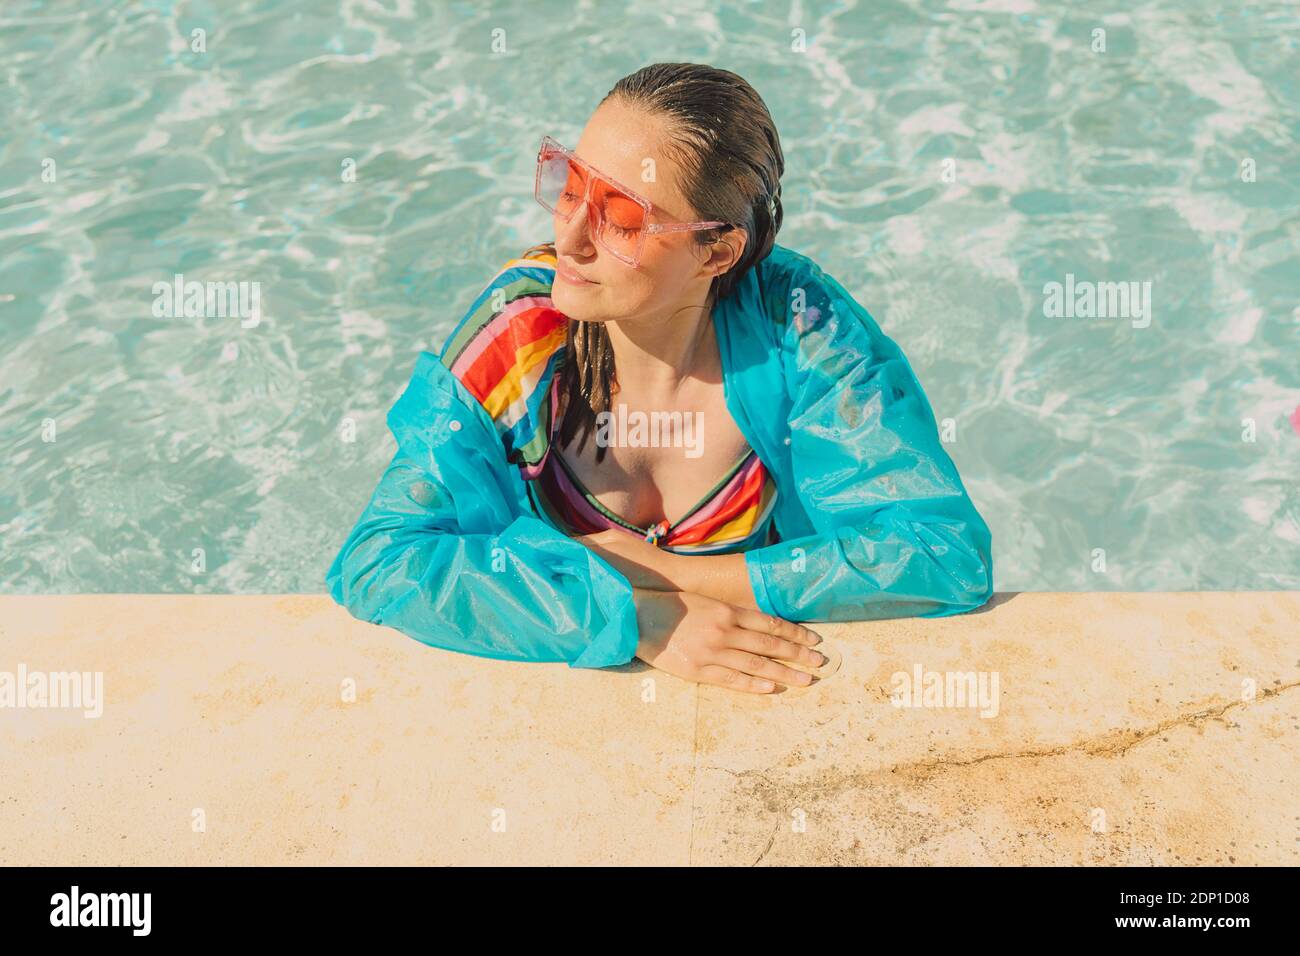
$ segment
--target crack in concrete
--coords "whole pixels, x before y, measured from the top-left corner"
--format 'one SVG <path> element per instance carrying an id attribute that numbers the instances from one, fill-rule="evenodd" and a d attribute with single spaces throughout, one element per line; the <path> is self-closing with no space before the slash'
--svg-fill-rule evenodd
<path id="1" fill-rule="evenodd" d="M 698 742 L 699 728 L 699 706 L 698 695 L 693 749 L 692 803 L 688 865 L 693 865 L 693 848 L 695 832 L 695 783 L 701 771 L 715 770 L 727 773 L 741 780 L 757 780 L 770 791 L 779 792 L 794 789 L 804 794 L 839 791 L 885 773 L 899 773 L 929 776 L 937 772 L 972 766 L 996 760 L 1033 759 L 1060 756 L 1080 751 L 1093 756 L 1118 757 L 1140 744 L 1174 728 L 1193 727 L 1210 720 L 1221 720 L 1229 711 L 1276 697 L 1300 686 L 1300 681 L 1265 689 L 1251 700 L 1231 701 L 1220 706 L 1204 706 L 1194 711 L 1174 716 L 1145 729 L 1121 729 L 1056 747 L 987 754 L 964 759 L 942 758 L 902 763 L 869 771 L 844 774 L 838 781 L 806 782 L 799 784 L 779 783 L 768 775 L 769 768 L 738 771 L 722 766 L 700 766 Z M 774 846 L 776 833 L 775 829 L 751 866 L 761 863 Z"/>
<path id="2" fill-rule="evenodd" d="M 924 772 L 939 769 L 943 770 L 971 766 L 994 760 L 1051 757 L 1081 751 L 1092 756 L 1116 757 L 1124 754 L 1134 747 L 1175 727 L 1193 727 L 1206 721 L 1220 719 L 1228 711 L 1277 696 L 1285 691 L 1300 687 L 1300 681 L 1270 689 L 1265 687 L 1253 700 L 1233 701 L 1218 707 L 1205 707 L 1199 710 L 1166 719 L 1147 729 L 1119 729 L 1091 738 L 1051 748 L 1032 749 L 1012 752 L 987 754 L 967 759 L 942 758 L 895 765 L 888 772 L 911 771 Z"/>
<path id="3" fill-rule="evenodd" d="M 732 775 L 738 778 L 755 777 L 761 778 L 763 781 L 771 786 L 778 785 L 766 775 L 763 771 L 755 769 L 743 771 L 736 771 L 729 768 L 717 766 L 708 766 L 700 769 L 721 771 Z"/>
<path id="4" fill-rule="evenodd" d="M 777 826 L 770 835 L 766 844 L 755 861 L 751 865 L 751 867 L 756 866 L 763 860 L 773 847 L 777 833 L 780 827 L 779 820 Z"/>
<path id="5" fill-rule="evenodd" d="M 1229 702 L 1220 706 L 1210 706 L 1166 719 L 1146 729 L 1122 729 L 1056 747 L 987 754 L 964 759 L 942 758 L 901 763 L 868 771 L 844 774 L 839 783 L 848 784 L 886 773 L 914 773 L 927 776 L 935 772 L 972 766 L 996 760 L 1046 758 L 1077 752 L 1109 757 L 1121 756 L 1137 745 L 1176 727 L 1193 727 L 1206 721 L 1220 719 L 1229 711 L 1278 696 L 1284 692 L 1300 687 L 1299 681 L 1272 688 L 1265 688 L 1253 700 Z M 722 766 L 699 767 L 697 763 L 696 771 L 709 770 L 725 772 L 741 780 L 756 779 L 775 791 L 791 785 L 776 782 L 768 774 L 769 768 L 738 771 Z M 810 781 L 796 786 L 801 793 L 810 793 L 835 788 Z"/>

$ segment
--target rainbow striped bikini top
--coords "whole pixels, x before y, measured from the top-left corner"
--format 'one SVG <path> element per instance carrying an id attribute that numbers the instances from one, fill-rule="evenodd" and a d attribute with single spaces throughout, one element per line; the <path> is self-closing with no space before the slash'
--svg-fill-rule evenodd
<path id="1" fill-rule="evenodd" d="M 756 452 L 750 448 L 696 505 L 673 524 L 664 519 L 645 528 L 632 524 L 603 505 L 584 485 L 551 443 L 540 474 L 531 490 L 536 508 L 572 535 L 595 533 L 610 528 L 623 529 L 665 549 L 680 553 L 715 554 L 745 551 L 774 542 L 775 535 L 773 516 L 776 490 Z M 551 416 L 553 424 L 552 437 L 559 427 L 558 402 L 552 389 Z"/>
<path id="2" fill-rule="evenodd" d="M 506 263 L 453 332 L 442 350 L 441 360 L 483 406 L 493 420 L 510 462 L 518 466 L 536 514 L 573 537 L 616 527 L 674 552 L 697 554 L 742 552 L 777 541 L 773 519 L 777 490 L 756 452 L 750 448 L 697 504 L 673 524 L 664 519 L 646 528 L 631 524 L 605 507 L 586 489 L 559 454 L 551 454 L 553 436 L 558 430 L 558 368 L 563 363 L 569 319 L 552 305 L 550 294 L 555 262 L 554 246 L 542 243 Z"/>

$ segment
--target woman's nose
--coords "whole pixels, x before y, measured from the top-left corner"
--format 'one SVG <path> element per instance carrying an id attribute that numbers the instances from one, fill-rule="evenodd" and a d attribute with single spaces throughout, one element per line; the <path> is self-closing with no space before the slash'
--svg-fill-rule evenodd
<path id="1" fill-rule="evenodd" d="M 578 250 L 594 249 L 593 239 L 595 207 L 589 198 L 582 201 L 572 212 L 567 222 L 558 215 L 554 216 L 557 245 Z"/>

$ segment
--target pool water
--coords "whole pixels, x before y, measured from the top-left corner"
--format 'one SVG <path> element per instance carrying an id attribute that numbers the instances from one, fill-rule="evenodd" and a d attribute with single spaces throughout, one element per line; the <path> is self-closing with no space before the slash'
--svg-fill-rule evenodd
<path id="1" fill-rule="evenodd" d="M 1300 18 L 1295 5 L 1194 0 L 1076 5 L 1017 0 L 682 4 L 428 3 L 411 0 L 7 3 L 0 10 L 0 493 L 0 588 L 7 592 L 323 592 L 323 575 L 394 451 L 383 417 L 406 383 L 419 349 L 435 350 L 499 264 L 550 233 L 550 218 L 531 198 L 533 163 L 543 133 L 572 144 L 599 99 L 621 75 L 660 59 L 713 63 L 744 75 L 769 102 L 785 147 L 783 244 L 808 254 L 842 282 L 905 350 L 951 440 L 947 446 L 992 530 L 998 590 L 1179 590 L 1300 588 L 1300 304 Z M 231 283 L 230 309 L 187 309 L 188 283 Z M 1140 294 L 1126 303 L 1114 297 L 1121 281 Z"/>

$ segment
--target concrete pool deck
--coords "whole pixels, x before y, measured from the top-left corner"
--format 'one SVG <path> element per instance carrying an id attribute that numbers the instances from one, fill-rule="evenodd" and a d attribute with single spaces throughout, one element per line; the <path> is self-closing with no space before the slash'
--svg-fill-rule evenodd
<path id="1" fill-rule="evenodd" d="M 683 682 L 638 663 L 606 671 L 492 661 L 429 648 L 392 630 L 357 621 L 323 595 L 213 596 L 111 595 L 0 597 L 0 672 L 103 672 L 103 714 L 35 707 L 0 709 L 0 863 L 9 864 L 935 864 L 1298 864 L 1300 856 L 1300 592 L 1001 593 L 980 612 L 948 618 L 812 625 L 843 658 L 837 671 L 810 687 L 761 698 Z M 894 675 L 918 670 L 996 678 L 996 707 L 894 707 Z"/>

